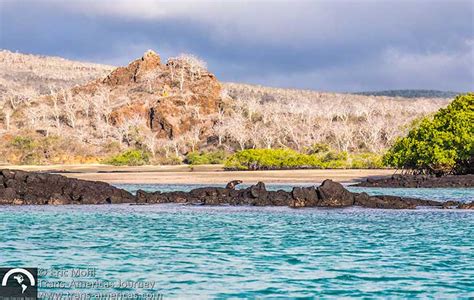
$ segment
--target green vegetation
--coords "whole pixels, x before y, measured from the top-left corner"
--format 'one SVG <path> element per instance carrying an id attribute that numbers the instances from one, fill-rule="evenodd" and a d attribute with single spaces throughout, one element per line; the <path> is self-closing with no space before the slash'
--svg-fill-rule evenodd
<path id="1" fill-rule="evenodd" d="M 5 136 L 0 142 L 0 157 L 5 161 L 13 164 L 30 165 L 55 164 L 80 163 L 87 163 L 98 162 L 92 151 L 87 147 L 78 143 L 73 138 L 66 138 L 54 135 L 46 136 L 33 133 L 23 133 L 25 134 L 14 136 Z"/>
<path id="2" fill-rule="evenodd" d="M 110 139 L 104 148 L 95 148 L 79 143 L 74 139 L 57 136 L 45 136 L 32 133 L 25 134 L 1 140 L 0 149 L 0 156 L 7 162 L 15 164 L 27 164 L 36 165 L 58 163 L 56 164 L 103 163 L 118 166 L 134 166 L 150 164 L 167 165 L 176 165 L 185 163 L 191 166 L 206 164 L 225 164 L 225 169 L 238 170 L 293 169 L 312 168 L 324 169 L 329 168 L 383 168 L 380 155 L 369 153 L 350 154 L 333 150 L 326 144 L 315 144 L 302 153 L 289 149 L 251 149 L 240 151 L 232 155 L 222 149 L 210 151 L 191 152 L 187 154 L 185 158 L 168 153 L 169 154 L 159 152 L 153 155 L 145 149 L 136 147 L 123 150 L 121 144 Z"/>
<path id="3" fill-rule="evenodd" d="M 39 143 L 30 137 L 16 136 L 11 142 L 10 146 L 15 150 L 20 153 L 19 156 L 19 163 L 24 164 L 40 164 L 41 160 L 40 153 L 35 150 L 39 147 Z"/>
<path id="4" fill-rule="evenodd" d="M 370 153 L 355 154 L 349 155 L 345 152 L 336 152 L 325 146 L 320 145 L 316 145 L 306 153 L 300 153 L 294 150 L 288 149 L 250 149 L 239 151 L 228 158 L 225 163 L 225 168 L 229 170 L 265 170 L 288 169 L 321 169 L 344 168 L 378 168 L 383 167 L 381 163 L 381 156 Z"/>
<path id="5" fill-rule="evenodd" d="M 188 153 L 184 161 L 186 163 L 192 165 L 216 164 L 223 164 L 227 156 L 226 152 L 222 150 L 216 150 L 218 151 L 206 152 L 192 152 Z"/>
<path id="6" fill-rule="evenodd" d="M 402 101 L 398 98 L 366 96 L 303 90 L 292 90 L 233 83 L 222 83 L 226 96 L 216 94 L 218 82 L 203 76 L 207 64 L 191 55 L 183 55 L 169 59 L 167 63 L 147 70 L 148 75 L 133 83 L 112 78 L 109 83 L 97 81 L 91 86 L 82 84 L 110 72 L 113 67 L 79 63 L 51 57 L 43 57 L 0 51 L 0 65 L 7 71 L 0 75 L 2 82 L 2 100 L 0 104 L 0 162 L 31 164 L 95 163 L 109 159 L 115 164 L 137 163 L 133 155 L 112 157 L 128 149 L 139 149 L 150 154 L 149 164 L 180 164 L 184 162 L 192 165 L 220 163 L 227 158 L 223 151 L 214 153 L 215 149 L 225 149 L 229 154 L 242 149 L 279 148 L 298 149 L 299 153 L 293 152 L 289 158 L 276 158 L 267 165 L 265 160 L 262 168 L 297 168 L 301 167 L 324 168 L 380 167 L 380 162 L 374 154 L 360 154 L 361 152 L 380 153 L 392 145 L 396 137 L 405 134 L 407 125 L 450 104 L 448 94 L 429 91 L 402 91 L 375 93 L 393 96 L 414 97 L 411 101 Z M 153 128 L 142 103 L 152 103 L 159 95 L 175 99 L 157 116 L 165 129 Z M 144 61 L 140 59 L 124 68 L 132 73 Z M 149 51 L 145 56 L 153 62 L 158 56 Z M 249 168 L 248 162 L 237 162 L 237 168 Z M 192 103 L 188 103 L 190 93 L 194 94 Z M 202 110 L 195 110 L 194 104 L 201 106 Z M 145 161 L 139 154 L 138 163 Z M 37 97 L 41 94 L 50 94 L 46 97 Z M 177 115 L 181 122 L 174 122 Z M 80 88 L 70 90 L 74 85 Z"/>
<path id="7" fill-rule="evenodd" d="M 384 163 L 390 166 L 409 170 L 415 173 L 442 175 L 447 174 L 472 174 L 474 170 L 474 93 L 465 94 L 457 96 L 454 101 L 445 108 L 440 110 L 431 118 L 425 118 L 403 138 L 399 138 L 384 157 Z"/>
<path id="8" fill-rule="evenodd" d="M 129 149 L 104 161 L 104 163 L 109 164 L 116 166 L 136 166 L 145 165 L 150 162 L 150 154 L 146 151 L 135 149 Z"/>
<path id="9" fill-rule="evenodd" d="M 317 160 L 316 156 L 302 154 L 290 149 L 246 149 L 235 153 L 226 160 L 225 165 L 225 169 L 248 170 L 284 169 L 294 168 L 315 167 L 321 166 L 321 161 Z"/>
<path id="10" fill-rule="evenodd" d="M 354 169 L 379 169 L 384 168 L 383 160 L 383 156 L 378 154 L 372 153 L 362 153 L 358 154 L 355 154 L 350 156 L 351 160 L 351 167 Z"/>

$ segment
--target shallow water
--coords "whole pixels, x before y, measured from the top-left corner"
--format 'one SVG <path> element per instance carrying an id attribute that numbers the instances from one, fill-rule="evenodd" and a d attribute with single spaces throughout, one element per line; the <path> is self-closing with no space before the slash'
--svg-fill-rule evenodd
<path id="1" fill-rule="evenodd" d="M 36 206 L 0 207 L 0 266 L 30 266 L 56 270 L 97 267 L 96 277 L 87 279 L 106 281 L 156 281 L 154 289 L 113 289 L 124 292 L 159 292 L 166 298 L 278 298 L 315 297 L 426 298 L 474 298 L 474 212 L 459 210 L 376 210 L 356 208 L 338 209 L 306 209 L 294 210 L 283 207 L 193 207 L 168 204 L 164 205 L 138 206 L 123 205 L 42 207 Z M 442 191 L 451 199 L 469 200 L 473 190 Z M 50 273 L 39 278 L 45 282 L 68 281 L 72 278 L 60 278 Z M 84 289 L 70 289 L 66 291 L 89 292 L 102 292 L 112 290 L 93 287 Z M 65 291 L 65 288 L 43 288 L 42 292 Z M 440 192 L 423 191 L 425 196 L 431 196 Z M 184 189 L 189 187 L 167 187 Z"/>

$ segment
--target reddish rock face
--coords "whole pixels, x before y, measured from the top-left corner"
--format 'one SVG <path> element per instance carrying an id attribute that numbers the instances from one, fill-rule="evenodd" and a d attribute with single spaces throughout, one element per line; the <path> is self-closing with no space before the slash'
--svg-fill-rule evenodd
<path id="1" fill-rule="evenodd" d="M 163 64 L 159 55 L 152 51 L 147 51 L 142 57 L 132 62 L 127 66 L 118 68 L 113 71 L 105 78 L 96 80 L 70 90 L 68 95 L 73 98 L 73 102 L 80 102 L 79 100 L 90 99 L 90 101 L 99 101 L 99 107 L 106 106 L 110 112 L 107 122 L 113 126 L 119 126 L 127 120 L 138 117 L 146 121 L 147 126 L 154 132 L 158 138 L 175 138 L 188 132 L 198 126 L 202 136 L 214 125 L 216 115 L 221 104 L 221 85 L 213 74 L 209 73 L 196 59 L 188 57 L 174 58 Z M 38 101 L 38 103 L 48 103 L 52 106 L 52 96 L 47 96 Z M 82 113 L 77 113 L 77 118 L 89 118 Z M 63 93 L 58 96 L 60 103 L 64 98 Z"/>
<path id="2" fill-rule="evenodd" d="M 126 67 L 120 67 L 111 72 L 102 82 L 112 87 L 119 85 L 129 84 L 136 82 L 149 72 L 161 67 L 161 60 L 158 54 L 150 50 L 145 53 L 143 57 L 132 62 Z"/>
<path id="3" fill-rule="evenodd" d="M 148 126 L 161 138 L 173 138 L 185 133 L 198 124 L 202 127 L 203 131 L 212 126 L 213 122 L 213 116 L 218 110 L 221 100 L 220 96 L 221 86 L 214 75 L 202 69 L 197 69 L 189 63 L 177 60 L 171 61 L 167 64 L 162 64 L 159 56 L 152 51 L 147 51 L 143 57 L 132 62 L 126 67 L 122 67 L 115 70 L 100 83 L 110 89 L 111 97 L 115 99 L 125 95 L 129 98 L 129 102 L 114 109 L 112 116 L 112 122 L 119 124 L 131 114 L 139 114 L 147 119 Z"/>

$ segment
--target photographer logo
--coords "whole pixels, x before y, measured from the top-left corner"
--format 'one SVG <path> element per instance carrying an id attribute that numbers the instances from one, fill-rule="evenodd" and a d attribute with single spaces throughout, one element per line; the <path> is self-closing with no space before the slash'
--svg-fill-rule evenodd
<path id="1" fill-rule="evenodd" d="M 0 288 L 0 299 L 37 299 L 37 268 L 0 268 L 0 277 L 1 281 Z"/>

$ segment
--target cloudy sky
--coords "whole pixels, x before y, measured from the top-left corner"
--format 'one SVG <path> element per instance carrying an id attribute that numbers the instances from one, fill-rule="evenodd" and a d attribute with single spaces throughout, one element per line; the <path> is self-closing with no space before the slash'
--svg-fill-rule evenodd
<path id="1" fill-rule="evenodd" d="M 431 89 L 461 91 L 472 90 L 474 81 L 474 2 L 453 0 L 439 1 L 412 0 L 392 1 L 357 0 L 347 1 L 300 1 L 296 0 L 276 1 L 243 1 L 77 0 L 0 0 L 0 48 L 21 52 L 56 56 L 116 65 L 123 65 L 140 56 L 148 49 L 153 49 L 165 58 L 182 53 L 192 53 L 207 61 L 210 70 L 222 80 L 285 87 L 305 88 L 329 91 L 358 91 L 396 89 Z"/>

